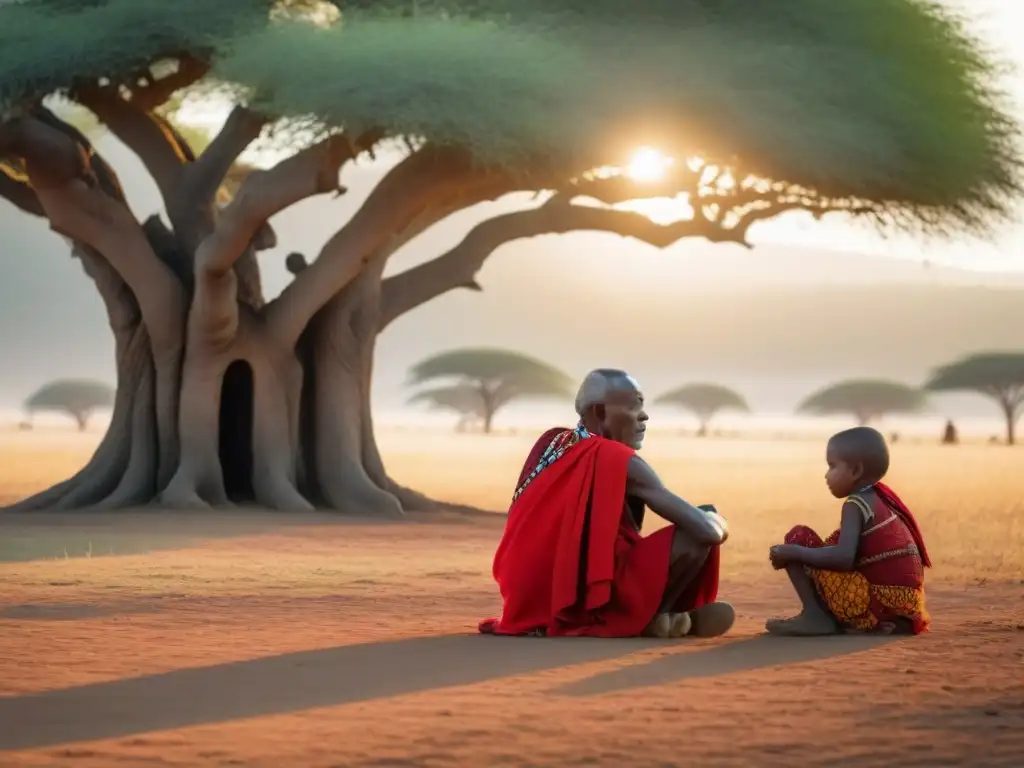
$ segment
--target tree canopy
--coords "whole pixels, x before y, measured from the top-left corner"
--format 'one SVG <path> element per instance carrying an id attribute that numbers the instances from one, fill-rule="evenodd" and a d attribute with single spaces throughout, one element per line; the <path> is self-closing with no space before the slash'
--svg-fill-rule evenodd
<path id="1" fill-rule="evenodd" d="M 951 391 L 973 391 L 992 398 L 998 403 L 1006 419 L 1007 443 L 1011 445 L 1015 443 L 1015 426 L 1024 407 L 1024 352 L 986 352 L 971 355 L 937 368 L 925 385 L 926 389 L 936 392 Z"/>
<path id="2" fill-rule="evenodd" d="M 528 398 L 553 398 L 570 399 L 575 389 L 572 380 L 563 372 L 540 360 L 514 351 L 495 349 L 463 349 L 441 353 L 421 361 L 410 370 L 408 385 L 415 386 L 439 380 L 454 381 L 448 385 L 420 391 L 410 399 L 410 403 L 425 403 L 432 407 L 450 410 L 479 418 L 485 432 L 490 432 L 495 412 L 514 400 Z"/>
<path id="3" fill-rule="evenodd" d="M 38 412 L 55 412 L 67 414 L 74 418 L 80 430 L 84 430 L 88 420 L 93 411 L 113 405 L 114 399 L 114 389 L 109 385 L 99 381 L 76 379 L 61 379 L 47 383 L 31 395 L 25 402 L 24 407 L 31 414 Z"/>
<path id="4" fill-rule="evenodd" d="M 700 435 L 706 434 L 708 421 L 719 411 L 726 410 L 749 411 L 749 406 L 741 395 L 725 386 L 711 383 L 689 383 L 676 388 L 665 393 L 656 399 L 655 403 L 673 405 L 688 410 L 697 416 L 700 421 Z"/>
<path id="5" fill-rule="evenodd" d="M 444 385 L 419 391 L 408 400 L 409 405 L 423 404 L 432 410 L 447 411 L 457 414 L 460 418 L 456 428 L 460 430 L 477 423 L 482 427 L 486 417 L 483 399 L 479 390 L 473 386 L 464 382 Z"/>
<path id="6" fill-rule="evenodd" d="M 845 208 L 933 228 L 982 228 L 1006 211 L 1006 196 L 1019 190 L 1017 130 L 994 83 L 994 61 L 954 15 L 925 0 L 792 0 L 769 4 L 756 0 L 486 0 L 339 2 L 340 22 L 323 26 L 300 14 L 271 14 L 282 4 L 258 0 L 199 1 L 104 0 L 88 3 L 28 0 L 0 10 L 0 105 L 8 115 L 26 100 L 56 92 L 73 93 L 80 84 L 101 78 L 132 83 L 162 60 L 178 60 L 178 71 L 198 70 L 263 114 L 356 135 L 374 131 L 468 149 L 476 162 L 512 169 L 562 187 L 595 167 L 622 162 L 639 141 L 680 160 L 675 192 L 695 191 L 703 176 L 681 162 L 695 156 L 734 172 L 715 193 L 727 202 L 798 207 Z"/>
<path id="7" fill-rule="evenodd" d="M 828 386 L 806 398 L 798 408 L 798 412 L 819 415 L 853 415 L 861 425 L 889 414 L 904 413 L 916 413 L 926 406 L 926 396 L 921 390 L 901 383 L 881 380 L 850 380 Z"/>

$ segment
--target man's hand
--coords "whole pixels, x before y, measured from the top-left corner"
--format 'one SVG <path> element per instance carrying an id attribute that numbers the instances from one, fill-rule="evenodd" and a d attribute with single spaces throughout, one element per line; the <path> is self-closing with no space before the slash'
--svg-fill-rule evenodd
<path id="1" fill-rule="evenodd" d="M 721 534 L 721 542 L 723 545 L 729 536 L 729 527 L 725 518 L 718 511 L 715 505 L 711 504 L 702 504 L 695 507 L 704 512 L 708 519 L 712 524 Z"/>
<path id="2" fill-rule="evenodd" d="M 769 551 L 769 558 L 773 568 L 776 570 L 780 570 L 797 561 L 799 547 L 788 544 L 772 546 Z"/>
<path id="3" fill-rule="evenodd" d="M 698 508 L 705 512 L 706 516 L 721 534 L 721 543 L 723 544 L 728 540 L 729 534 L 729 527 L 725 518 L 717 511 L 713 505 L 699 505 Z"/>

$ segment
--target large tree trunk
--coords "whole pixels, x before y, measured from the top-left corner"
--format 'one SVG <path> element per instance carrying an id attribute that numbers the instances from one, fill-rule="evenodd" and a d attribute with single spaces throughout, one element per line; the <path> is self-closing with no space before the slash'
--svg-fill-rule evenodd
<path id="1" fill-rule="evenodd" d="M 308 509 L 311 505 L 297 490 L 298 415 L 294 405 L 301 395 L 303 371 L 292 349 L 279 347 L 263 326 L 244 306 L 236 307 L 239 321 L 232 338 L 226 343 L 190 326 L 183 368 L 178 418 L 181 458 L 173 478 L 160 496 L 163 503 L 180 508 L 253 502 L 276 509 Z"/>
<path id="2" fill-rule="evenodd" d="M 202 214 L 191 218 L 180 213 L 173 232 L 154 219 L 141 226 L 127 207 L 111 171 L 104 186 L 83 181 L 78 148 L 67 146 L 67 131 L 32 119 L 17 124 L 7 138 L 25 152 L 33 185 L 30 212 L 44 212 L 53 228 L 77 244 L 73 250 L 103 297 L 115 338 L 118 384 L 110 429 L 87 466 L 72 478 L 15 506 L 20 509 L 134 506 L 151 502 L 179 508 L 251 503 L 282 510 L 313 508 L 299 489 L 300 474 L 327 504 L 340 510 L 399 515 L 402 506 L 386 488 L 389 483 L 374 442 L 362 437 L 372 431 L 369 389 L 374 341 L 380 325 L 380 278 L 386 257 L 371 262 L 346 256 L 377 253 L 388 239 L 385 200 L 375 203 L 353 228 L 338 234 L 318 266 L 347 288 L 331 299 L 319 278 L 293 287 L 276 307 L 264 306 L 253 249 L 269 216 L 294 201 L 337 187 L 337 168 L 351 149 L 336 138 L 287 159 L 277 170 L 254 175 L 213 225 Z M 302 425 L 315 425 L 315 452 L 303 456 Z M 411 176 L 427 181 L 431 167 L 416 163 Z M 305 346 L 313 353 L 300 361 L 297 351 Z M 108 171 L 95 156 L 93 172 Z M 415 214 L 421 205 L 413 200 L 407 206 Z M 201 196 L 192 210 L 205 210 Z M 313 318 L 308 332 L 302 317 Z M 403 226 L 411 214 L 400 211 Z"/>
<path id="3" fill-rule="evenodd" d="M 172 441 L 181 447 L 171 464 L 173 477 L 161 483 L 153 343 L 139 323 L 117 332 L 118 387 L 110 427 L 89 465 L 72 478 L 16 505 L 15 509 L 119 508 L 152 504 L 174 508 L 201 508 L 251 504 L 282 510 L 309 509 L 316 505 L 351 513 L 398 517 L 407 509 L 424 509 L 434 505 L 429 499 L 395 484 L 387 475 L 374 437 L 370 401 L 373 354 L 379 322 L 380 269 L 369 269 L 317 314 L 299 345 L 300 353 L 278 343 L 258 317 L 244 305 L 238 305 L 238 326 L 225 344 L 196 328 L 195 319 L 180 330 L 180 346 L 184 351 L 181 379 L 175 390 Z"/>
<path id="4" fill-rule="evenodd" d="M 309 429 L 308 446 L 311 452 L 304 462 L 311 471 L 315 487 L 325 503 L 333 507 L 388 516 L 400 516 L 402 506 L 388 488 L 388 481 L 373 434 L 370 399 L 373 353 L 379 324 L 381 275 L 384 261 L 369 265 L 353 282 L 318 313 L 307 332 L 308 359 L 315 383 L 308 391 L 305 407 L 311 411 L 304 420 Z"/>

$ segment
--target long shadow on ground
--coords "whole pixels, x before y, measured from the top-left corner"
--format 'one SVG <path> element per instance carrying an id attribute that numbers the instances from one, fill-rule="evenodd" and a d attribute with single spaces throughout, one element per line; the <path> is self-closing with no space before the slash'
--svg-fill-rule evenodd
<path id="1" fill-rule="evenodd" d="M 402 522 L 328 512 L 284 514 L 258 509 L 239 508 L 231 511 L 203 512 L 171 511 L 146 508 L 119 512 L 43 512 L 21 513 L 0 511 L 0 563 L 19 562 L 47 559 L 136 555 L 195 546 L 206 541 L 258 534 L 276 533 L 313 526 L 368 525 L 380 526 L 425 523 L 460 523 L 497 526 L 503 523 L 504 516 L 467 507 L 450 506 L 431 512 L 412 512 Z"/>
<path id="2" fill-rule="evenodd" d="M 564 686 L 556 690 L 557 694 L 575 696 L 597 695 L 644 687 L 661 685 L 688 678 L 723 676 L 733 673 L 819 660 L 870 650 L 897 638 L 846 635 L 814 638 L 785 638 L 761 635 L 703 648 L 692 648 L 656 658 L 649 662 L 602 673 Z"/>
<path id="3" fill-rule="evenodd" d="M 56 746 L 70 742 L 117 738 L 141 733 L 305 710 L 475 683 L 566 666 L 621 657 L 637 651 L 665 646 L 658 641 L 635 639 L 608 641 L 575 639 L 501 638 L 472 635 L 452 635 L 337 647 L 296 653 L 0 699 L 0 751 Z M 759 641 L 742 641 L 674 655 L 640 668 L 642 679 L 663 683 L 692 674 L 720 674 L 741 669 L 809 659 L 799 642 L 779 642 L 777 653 L 755 653 L 745 664 L 727 660 L 744 658 Z M 814 659 L 856 650 L 835 637 L 830 644 L 815 645 Z M 600 691 L 614 690 L 614 675 L 592 678 Z M 858 649 L 869 647 L 862 640 Z"/>
<path id="4" fill-rule="evenodd" d="M 598 641 L 453 635 L 354 645 L 286 654 L 251 660 L 0 699 L 0 751 L 54 746 L 68 742 L 122 737 L 147 732 L 304 710 L 474 683 L 563 666 L 613 658 L 652 647 L 658 641 L 642 640 Z"/>
<path id="5" fill-rule="evenodd" d="M 16 513 L 0 511 L 0 563 L 66 558 L 134 555 L 193 546 L 204 541 L 273 532 L 291 527 L 335 524 L 340 520 L 338 515 L 316 514 L 289 516 L 262 511 L 240 510 L 215 514 L 154 511 L 79 513 L 51 512 Z"/>

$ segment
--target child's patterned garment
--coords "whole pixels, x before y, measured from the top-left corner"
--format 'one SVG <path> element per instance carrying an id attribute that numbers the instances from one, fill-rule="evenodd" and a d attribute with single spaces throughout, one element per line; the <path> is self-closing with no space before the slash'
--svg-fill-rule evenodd
<path id="1" fill-rule="evenodd" d="M 861 630 L 874 630 L 881 624 L 901 619 L 908 620 L 915 634 L 927 631 L 930 619 L 925 606 L 924 567 L 930 565 L 915 522 L 894 493 L 878 483 L 873 502 L 855 493 L 846 500 L 860 508 L 864 521 L 855 568 L 848 572 L 829 571 L 805 566 L 805 570 L 831 613 L 847 628 Z M 838 529 L 823 541 L 816 532 L 805 526 L 796 526 L 785 538 L 785 543 L 812 548 L 835 545 L 840 537 Z"/>

